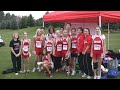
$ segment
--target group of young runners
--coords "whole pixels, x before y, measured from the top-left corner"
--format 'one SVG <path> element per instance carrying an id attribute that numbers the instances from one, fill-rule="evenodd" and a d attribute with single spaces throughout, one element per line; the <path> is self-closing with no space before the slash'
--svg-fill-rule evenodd
<path id="1" fill-rule="evenodd" d="M 80 75 L 81 73 L 82 77 L 86 77 L 91 80 L 92 76 L 94 79 L 100 79 L 101 77 L 101 67 L 102 59 L 104 56 L 106 51 L 105 38 L 105 37 L 102 33 L 101 35 L 101 31 L 100 27 L 96 27 L 95 34 L 96 35 L 91 35 L 90 32 L 89 28 L 84 28 L 84 29 L 80 27 L 76 29 L 75 28 L 71 28 L 71 24 L 70 23 L 66 23 L 65 26 L 60 28 L 60 30 L 55 30 L 53 26 L 50 26 L 48 30 L 48 34 L 45 34 L 44 32 L 44 28 L 42 27 L 37 30 L 35 35 L 33 36 L 33 40 L 30 40 L 28 36 L 27 32 L 24 32 L 24 37 L 20 42 L 18 33 L 14 33 L 13 35 L 13 39 L 10 42 L 11 52 L 11 56 L 13 64 L 13 67 L 15 71 L 15 74 L 18 75 L 18 72 L 24 73 L 26 72 L 30 72 L 30 66 L 29 68 L 31 54 L 34 54 L 34 66 L 32 72 L 35 72 L 37 69 L 40 73 L 41 70 L 44 70 L 51 78 L 53 72 L 62 72 L 62 71 L 66 72 L 67 75 L 75 75 L 76 73 L 76 60 L 78 56 L 78 61 L 80 69 Z M 32 53 L 30 52 L 31 50 L 31 45 L 32 47 Z M 22 61 L 21 61 L 21 57 L 22 57 Z M 22 66 L 21 63 L 19 63 L 22 62 Z"/>

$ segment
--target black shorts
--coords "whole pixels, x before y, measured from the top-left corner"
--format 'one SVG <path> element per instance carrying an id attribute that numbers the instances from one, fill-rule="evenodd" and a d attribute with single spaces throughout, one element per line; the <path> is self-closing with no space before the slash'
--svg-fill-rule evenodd
<path id="1" fill-rule="evenodd" d="M 50 55 L 53 62 L 54 62 L 54 57 L 51 53 Z"/>
<path id="2" fill-rule="evenodd" d="M 73 57 L 77 58 L 77 53 L 74 53 L 76 54 L 71 53 L 71 57 Z"/>

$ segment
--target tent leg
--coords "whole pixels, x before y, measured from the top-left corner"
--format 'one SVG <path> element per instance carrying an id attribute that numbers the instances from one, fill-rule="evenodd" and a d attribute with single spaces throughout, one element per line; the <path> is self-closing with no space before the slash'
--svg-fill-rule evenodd
<path id="1" fill-rule="evenodd" d="M 99 26 L 101 29 L 101 16 L 99 16 Z"/>
<path id="2" fill-rule="evenodd" d="M 110 35 L 109 26 L 109 22 L 108 25 L 108 51 L 109 49 L 109 33 Z"/>
<path id="3" fill-rule="evenodd" d="M 44 20 L 43 22 L 43 28 L 44 26 Z"/>

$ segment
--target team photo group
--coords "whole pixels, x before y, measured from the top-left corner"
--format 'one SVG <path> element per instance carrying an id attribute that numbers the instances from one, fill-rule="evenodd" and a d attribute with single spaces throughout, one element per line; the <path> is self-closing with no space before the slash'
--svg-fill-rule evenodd
<path id="1" fill-rule="evenodd" d="M 78 65 L 80 69 L 79 72 L 80 76 L 89 79 L 100 79 L 101 77 L 101 66 L 103 58 L 105 57 L 106 51 L 105 35 L 103 34 L 101 34 L 101 29 L 99 26 L 95 28 L 95 33 L 93 36 L 90 32 L 90 29 L 86 27 L 86 28 L 79 27 L 77 28 L 71 28 L 71 23 L 65 23 L 65 25 L 55 30 L 54 26 L 49 26 L 47 35 L 46 33 L 45 35 L 45 29 L 42 27 L 36 30 L 35 35 L 31 39 L 28 37 L 30 33 L 24 32 L 22 37 L 19 38 L 19 34 L 17 32 L 13 33 L 12 40 L 11 40 L 9 45 L 11 52 L 11 56 L 13 67 L 16 76 L 17 75 L 24 73 L 35 72 L 41 73 L 43 70 L 50 78 L 54 77 L 53 72 L 54 74 L 58 72 L 61 73 L 66 73 L 66 75 L 76 75 L 76 64 L 77 66 L 76 60 L 78 61 Z M 34 67 L 30 68 L 30 62 L 32 54 L 34 57 Z"/>

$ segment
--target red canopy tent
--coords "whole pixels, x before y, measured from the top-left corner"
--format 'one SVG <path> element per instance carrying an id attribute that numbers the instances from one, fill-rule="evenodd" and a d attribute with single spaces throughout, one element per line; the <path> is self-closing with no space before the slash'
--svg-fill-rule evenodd
<path id="1" fill-rule="evenodd" d="M 98 23 L 99 21 L 99 16 L 101 16 L 101 19 L 102 23 L 107 23 L 112 22 L 110 23 L 115 22 L 120 22 L 120 11 L 54 11 L 56 12 L 52 12 L 48 14 L 45 14 L 43 17 L 43 21 L 46 22 L 80 22 L 85 23 L 83 22 L 92 23 Z"/>
<path id="2" fill-rule="evenodd" d="M 43 17 L 43 22 L 69 22 L 74 23 L 72 22 L 81 23 L 97 23 L 98 25 L 98 22 L 100 27 L 101 27 L 101 23 L 108 23 L 108 26 L 110 22 L 111 23 L 120 22 L 120 11 L 56 11 L 48 14 L 45 14 Z M 109 48 L 109 32 L 108 34 L 108 50 Z M 108 27 L 108 32 L 109 30 L 109 25 Z"/>

